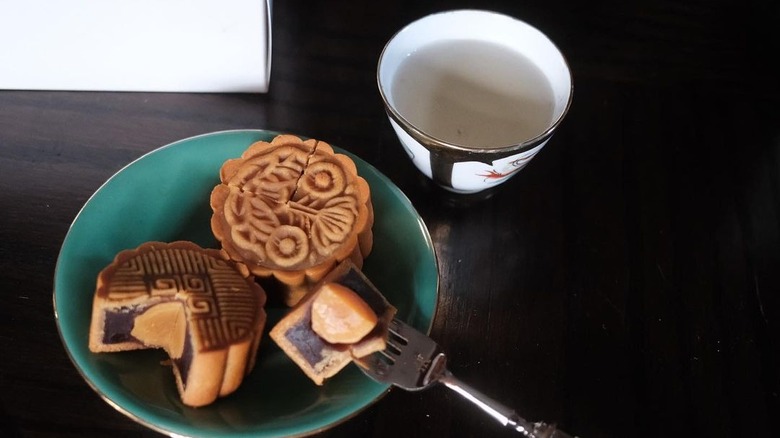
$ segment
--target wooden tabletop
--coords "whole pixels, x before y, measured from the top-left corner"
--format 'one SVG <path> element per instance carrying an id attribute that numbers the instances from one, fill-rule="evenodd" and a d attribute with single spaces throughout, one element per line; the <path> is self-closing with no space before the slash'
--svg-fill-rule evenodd
<path id="1" fill-rule="evenodd" d="M 780 10 L 774 2 L 698 1 L 385 1 L 338 0 L 325 2 L 279 1 L 273 8 L 273 59 L 270 90 L 265 94 L 194 94 L 31 91 L 0 91 L 0 292 L 0 436 L 146 437 L 159 436 L 111 408 L 85 383 L 71 363 L 58 336 L 52 306 L 53 272 L 62 240 L 82 205 L 106 179 L 140 155 L 179 139 L 214 131 L 255 127 L 319 138 L 355 153 L 381 171 L 409 197 L 432 236 L 439 264 L 440 296 L 431 334 L 450 354 L 450 368 L 458 377 L 514 408 L 527 419 L 551 421 L 582 437 L 770 437 L 780 405 L 780 74 L 773 59 L 780 49 L 775 29 Z M 376 61 L 385 42 L 402 26 L 431 12 L 463 7 L 487 8 L 516 16 L 544 31 L 565 53 L 574 75 L 574 99 L 570 112 L 550 142 L 525 169 L 486 199 L 469 203 L 434 186 L 408 160 L 386 117 L 375 83 Z M 442 386 L 419 392 L 393 391 L 372 406 L 320 436 L 517 436 Z"/>

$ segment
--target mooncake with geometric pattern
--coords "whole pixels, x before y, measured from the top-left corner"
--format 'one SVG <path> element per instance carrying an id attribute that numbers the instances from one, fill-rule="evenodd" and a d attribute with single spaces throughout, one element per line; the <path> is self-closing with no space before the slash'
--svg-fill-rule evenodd
<path id="1" fill-rule="evenodd" d="M 328 143 L 312 139 L 304 140 L 292 135 L 279 135 L 270 142 L 260 141 L 249 146 L 239 158 L 226 161 L 220 168 L 220 183 L 212 191 L 210 202 L 213 211 L 211 229 L 229 258 L 246 265 L 253 274 L 265 279 L 273 278 L 280 286 L 284 302 L 291 307 L 318 281 L 343 260 L 350 259 L 360 268 L 374 245 L 372 230 L 374 215 L 368 183 L 358 175 L 354 161 L 346 155 L 336 153 Z"/>
<path id="2" fill-rule="evenodd" d="M 255 358 L 266 320 L 264 291 L 245 267 L 227 259 L 220 250 L 205 249 L 191 242 L 179 241 L 170 243 L 148 242 L 135 249 L 120 252 L 111 263 L 99 273 L 94 297 L 89 340 L 90 350 L 97 353 L 156 348 L 162 348 L 169 357 L 182 403 L 191 406 L 204 406 L 235 391 L 254 366 Z"/>

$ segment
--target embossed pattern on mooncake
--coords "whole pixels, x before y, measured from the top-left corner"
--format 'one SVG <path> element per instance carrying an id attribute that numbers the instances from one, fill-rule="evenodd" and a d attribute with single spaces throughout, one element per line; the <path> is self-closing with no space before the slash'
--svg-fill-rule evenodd
<path id="1" fill-rule="evenodd" d="M 202 248 L 190 242 L 179 241 L 171 243 L 148 242 L 135 249 L 120 252 L 111 264 L 99 273 L 94 298 L 89 344 L 92 352 L 110 352 L 161 347 L 169 355 L 183 403 L 193 406 L 202 406 L 234 391 L 253 367 L 266 317 L 263 307 L 266 299 L 265 293 L 245 267 L 230 261 L 219 250 Z"/>
<path id="2" fill-rule="evenodd" d="M 295 287 L 316 282 L 340 261 L 350 257 L 359 266 L 371 250 L 372 242 L 373 209 L 368 185 L 358 174 L 354 162 L 347 156 L 335 153 L 328 143 L 314 140 L 303 141 L 294 135 L 280 135 L 271 142 L 258 142 L 251 145 L 239 159 L 228 160 L 220 170 L 221 183 L 213 191 L 211 197 L 213 232 L 230 258 L 245 264 L 254 274 L 265 277 L 274 276 L 286 285 Z"/>
<path id="3" fill-rule="evenodd" d="M 245 278 L 223 259 L 208 255 L 204 251 L 191 248 L 165 247 L 136 254 L 117 266 L 106 278 L 107 286 L 98 292 L 105 300 L 106 304 L 114 303 L 121 305 L 129 300 L 143 299 L 147 303 L 179 299 L 185 307 L 189 319 L 193 325 L 191 334 L 197 346 L 204 351 L 218 349 L 251 336 L 256 324 L 259 302 L 258 293 L 249 287 Z"/>

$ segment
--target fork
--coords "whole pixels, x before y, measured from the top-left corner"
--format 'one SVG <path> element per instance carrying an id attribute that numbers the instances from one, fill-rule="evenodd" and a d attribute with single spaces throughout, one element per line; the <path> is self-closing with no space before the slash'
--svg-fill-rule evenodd
<path id="1" fill-rule="evenodd" d="M 393 319 L 389 325 L 389 333 L 386 349 L 355 361 L 366 375 L 378 382 L 393 385 L 409 391 L 423 390 L 436 383 L 443 384 L 478 406 L 505 426 L 520 432 L 527 438 L 573 438 L 558 429 L 554 425 L 541 422 L 532 423 L 519 416 L 516 412 L 460 381 L 446 367 L 446 356 L 442 349 L 434 340 L 398 319 Z"/>

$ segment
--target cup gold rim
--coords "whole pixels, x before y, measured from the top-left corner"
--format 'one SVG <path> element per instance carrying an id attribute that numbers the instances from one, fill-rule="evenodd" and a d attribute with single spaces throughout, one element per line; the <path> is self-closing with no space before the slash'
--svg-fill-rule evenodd
<path id="1" fill-rule="evenodd" d="M 477 9 L 455 9 L 426 15 L 407 24 L 392 35 L 385 44 L 378 59 L 376 71 L 376 80 L 379 93 L 387 113 L 394 120 L 417 141 L 427 148 L 455 152 L 463 156 L 486 155 L 500 155 L 505 156 L 514 153 L 520 153 L 532 149 L 550 138 L 555 130 L 562 122 L 571 107 L 574 92 L 573 77 L 571 69 L 566 57 L 556 44 L 545 34 L 533 25 L 514 17 L 499 12 Z M 380 75 L 382 63 L 389 46 L 396 39 L 398 35 L 421 21 L 434 16 L 453 13 L 473 13 L 486 14 L 508 18 L 523 25 L 528 26 L 540 33 L 552 46 L 560 57 L 569 77 L 569 87 L 567 100 L 563 109 L 551 124 L 543 131 L 535 136 L 520 142 L 497 147 L 483 148 L 460 145 L 442 140 L 424 132 L 400 114 L 390 102 L 382 84 Z"/>

